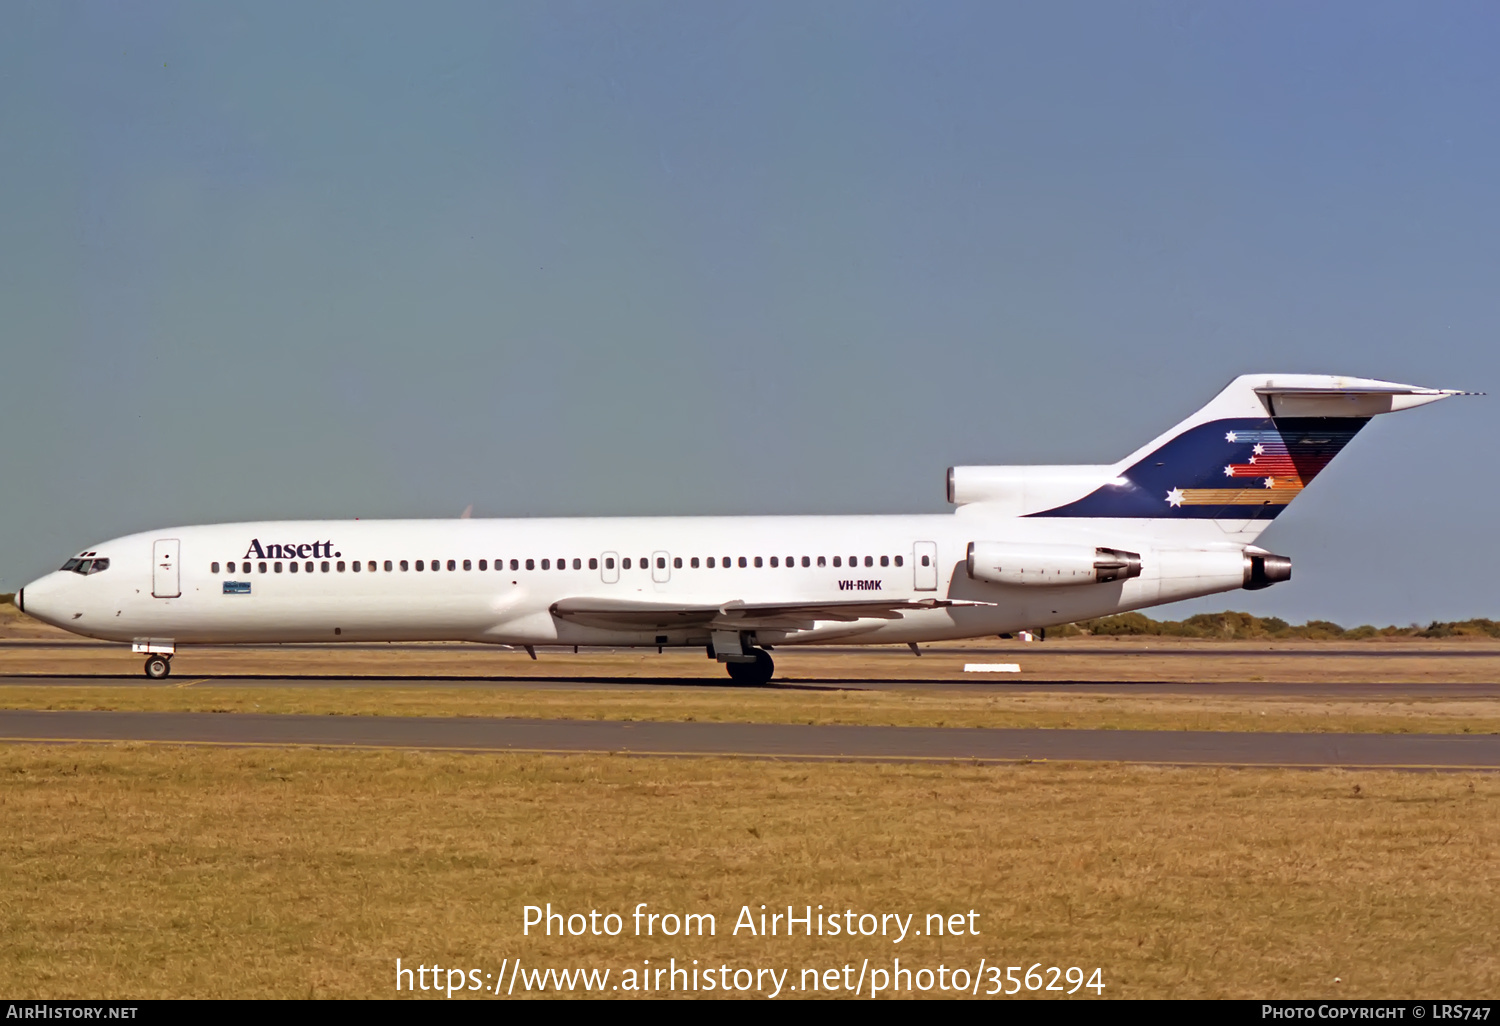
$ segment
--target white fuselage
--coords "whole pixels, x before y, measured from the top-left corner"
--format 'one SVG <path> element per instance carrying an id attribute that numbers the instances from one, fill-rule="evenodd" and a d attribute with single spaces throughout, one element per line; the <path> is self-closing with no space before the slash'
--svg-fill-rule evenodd
<path id="1" fill-rule="evenodd" d="M 57 571 L 25 586 L 25 612 L 78 634 L 124 642 L 156 639 L 169 645 L 224 643 L 447 640 L 519 645 L 641 646 L 704 645 L 710 632 L 703 624 L 640 626 L 581 624 L 554 614 L 558 601 L 596 600 L 690 607 L 830 603 L 883 599 L 932 603 L 893 614 L 757 629 L 757 644 L 925 642 L 1036 628 L 1241 587 L 1243 547 L 1211 522 L 1176 527 L 1167 549 L 1146 520 L 1036 520 L 986 514 L 981 506 L 938 515 L 806 516 L 267 522 L 184 527 L 125 536 L 84 551 L 109 560 L 108 570 L 87 575 Z M 1141 576 L 1129 580 L 1055 587 L 1015 587 L 975 580 L 964 571 L 968 545 L 981 540 L 1046 544 L 1069 543 L 1130 548 L 1143 555 Z"/>
<path id="2" fill-rule="evenodd" d="M 1242 375 L 1176 427 L 1114 464 L 1058 467 L 990 466 L 949 468 L 948 497 L 959 509 L 944 515 L 697 517 L 396 521 L 285 521 L 184 527 L 131 535 L 95 546 L 17 593 L 24 612 L 82 635 L 131 643 L 148 654 L 147 675 L 165 676 L 165 656 L 184 644 L 358 641 L 463 641 L 530 646 L 708 646 L 738 681 L 770 680 L 769 646 L 829 642 L 882 644 L 949 640 L 1035 628 L 1290 579 L 1291 560 L 1254 547 L 1253 541 L 1372 417 L 1459 394 L 1369 379 L 1319 375 Z"/>

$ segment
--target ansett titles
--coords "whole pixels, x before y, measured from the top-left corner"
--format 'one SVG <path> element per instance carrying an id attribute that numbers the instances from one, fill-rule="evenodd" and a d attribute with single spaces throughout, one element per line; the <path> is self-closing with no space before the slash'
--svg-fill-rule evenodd
<path id="1" fill-rule="evenodd" d="M 248 559 L 309 559 L 339 557 L 342 553 L 331 551 L 332 541 L 321 541 L 309 543 L 278 543 L 262 544 L 258 538 L 252 540 L 243 558 Z"/>

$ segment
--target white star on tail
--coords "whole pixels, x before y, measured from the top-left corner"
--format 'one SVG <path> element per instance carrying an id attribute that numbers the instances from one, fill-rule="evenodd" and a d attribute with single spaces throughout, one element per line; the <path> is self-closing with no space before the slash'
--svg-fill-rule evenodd
<path id="1" fill-rule="evenodd" d="M 1274 485 L 1274 479 L 1269 477 L 1264 479 L 1264 487 L 1268 488 L 1272 488 Z"/>
<path id="2" fill-rule="evenodd" d="M 1232 443 L 1237 441 L 1236 433 L 1230 430 L 1225 437 L 1227 442 Z"/>
<path id="3" fill-rule="evenodd" d="M 1166 500 L 1171 507 L 1179 507 L 1183 504 L 1184 498 L 1184 492 L 1179 488 L 1175 488 L 1167 494 Z"/>
<path id="4" fill-rule="evenodd" d="M 1253 454 L 1258 455 L 1264 454 L 1265 449 L 1263 444 L 1256 444 L 1253 448 Z"/>
<path id="5" fill-rule="evenodd" d="M 1226 465 L 1224 468 L 1224 473 L 1226 477 L 1234 477 L 1233 465 Z"/>

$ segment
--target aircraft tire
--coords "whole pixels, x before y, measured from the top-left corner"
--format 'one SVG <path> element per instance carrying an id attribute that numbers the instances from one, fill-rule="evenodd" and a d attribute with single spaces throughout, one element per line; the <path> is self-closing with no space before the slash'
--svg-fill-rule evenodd
<path id="1" fill-rule="evenodd" d="M 754 663 L 726 663 L 726 668 L 733 682 L 738 685 L 755 687 L 767 685 L 774 675 L 774 662 L 770 654 L 762 649 L 754 650 L 755 659 Z"/>
<path id="2" fill-rule="evenodd" d="M 170 660 L 160 655 L 150 655 L 145 663 L 144 670 L 146 677 L 155 680 L 165 679 L 170 673 Z"/>

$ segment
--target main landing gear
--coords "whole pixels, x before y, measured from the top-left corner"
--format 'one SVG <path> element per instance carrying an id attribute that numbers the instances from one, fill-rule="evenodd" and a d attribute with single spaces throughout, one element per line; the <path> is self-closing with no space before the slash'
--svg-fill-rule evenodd
<path id="1" fill-rule="evenodd" d="M 165 679 L 170 673 L 170 656 L 159 654 L 150 654 L 146 660 L 144 666 L 145 675 L 149 678 L 155 680 Z"/>
<path id="2" fill-rule="evenodd" d="M 754 661 L 726 661 L 725 665 L 731 679 L 735 684 L 743 686 L 763 686 L 769 683 L 774 673 L 774 663 L 770 653 L 763 649 L 755 648 L 748 654 L 753 654 Z"/>

